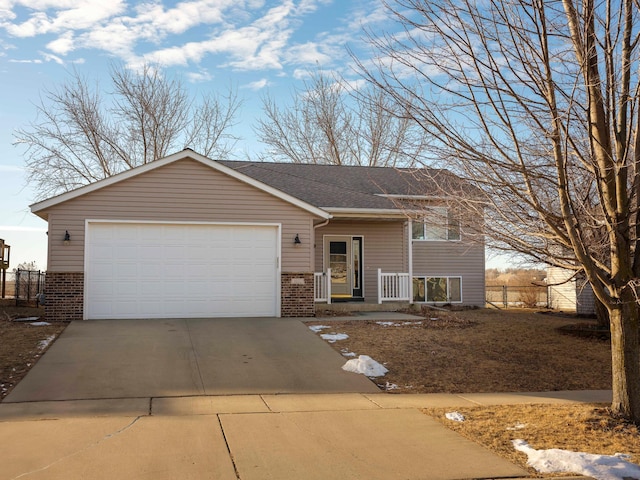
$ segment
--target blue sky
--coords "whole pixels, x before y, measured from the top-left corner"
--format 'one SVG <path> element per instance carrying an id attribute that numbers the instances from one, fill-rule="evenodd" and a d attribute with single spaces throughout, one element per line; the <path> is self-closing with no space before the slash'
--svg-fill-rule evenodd
<path id="1" fill-rule="evenodd" d="M 34 260 L 40 268 L 46 269 L 46 223 L 30 213 L 28 206 L 34 201 L 35 193 L 26 183 L 21 148 L 14 146 L 13 132 L 36 119 L 35 104 L 46 89 L 52 89 L 64 82 L 74 70 L 92 80 L 105 78 L 113 62 L 134 68 L 147 61 L 164 65 L 169 74 L 179 76 L 192 92 L 212 90 L 225 94 L 230 86 L 235 87 L 243 103 L 235 133 L 243 138 L 237 145 L 239 158 L 250 157 L 261 149 L 251 128 L 262 114 L 261 98 L 265 93 L 288 102 L 294 87 L 300 87 L 308 71 L 317 68 L 351 77 L 352 61 L 345 47 L 364 52 L 363 26 L 381 32 L 390 24 L 380 0 L 231 0 L 155 1 L 139 2 L 120 0 L 0 0 L 0 235 L 11 247 L 11 266 Z"/>

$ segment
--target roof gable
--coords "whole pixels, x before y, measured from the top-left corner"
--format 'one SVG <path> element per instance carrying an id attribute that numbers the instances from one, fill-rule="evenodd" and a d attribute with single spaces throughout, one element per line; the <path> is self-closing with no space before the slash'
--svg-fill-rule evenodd
<path id="1" fill-rule="evenodd" d="M 32 212 L 38 214 L 44 210 L 84 195 L 162 167 L 169 164 L 186 159 L 194 160 L 220 172 L 296 206 L 312 214 L 325 219 L 332 218 L 329 213 L 300 199 L 250 176 L 226 166 L 221 162 L 214 161 L 189 149 L 186 149 L 180 152 L 93 183 L 34 204 L 30 207 Z"/>

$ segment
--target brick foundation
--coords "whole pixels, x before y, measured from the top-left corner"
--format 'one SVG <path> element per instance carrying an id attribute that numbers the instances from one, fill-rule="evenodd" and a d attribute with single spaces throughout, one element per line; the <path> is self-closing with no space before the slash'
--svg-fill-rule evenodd
<path id="1" fill-rule="evenodd" d="M 281 273 L 281 317 L 311 317 L 315 316 L 314 292 L 314 273 Z"/>
<path id="2" fill-rule="evenodd" d="M 83 314 L 84 274 L 80 272 L 47 272 L 45 283 L 45 293 L 46 297 L 45 310 L 46 317 L 48 321 L 74 321 L 83 319 Z"/>
<path id="3" fill-rule="evenodd" d="M 80 272 L 47 272 L 45 287 L 46 300 L 45 309 L 46 316 L 49 321 L 74 321 L 83 319 L 84 287 L 84 274 Z M 313 273 L 282 273 L 281 278 L 281 317 L 311 317 L 315 316 Z"/>

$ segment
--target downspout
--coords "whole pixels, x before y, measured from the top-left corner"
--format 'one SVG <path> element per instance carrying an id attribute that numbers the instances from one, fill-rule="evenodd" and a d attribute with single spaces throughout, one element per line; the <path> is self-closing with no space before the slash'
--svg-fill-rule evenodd
<path id="1" fill-rule="evenodd" d="M 313 226 L 313 229 L 316 230 L 318 228 L 326 226 L 329 223 L 330 219 L 326 219 L 325 221 L 320 223 Z"/>

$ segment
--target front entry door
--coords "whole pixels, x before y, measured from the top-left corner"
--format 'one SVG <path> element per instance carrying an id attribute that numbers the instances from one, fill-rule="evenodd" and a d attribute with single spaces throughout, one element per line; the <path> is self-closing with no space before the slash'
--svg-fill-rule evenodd
<path id="1" fill-rule="evenodd" d="M 329 237 L 325 237 L 324 247 L 325 257 L 325 266 L 331 269 L 331 294 L 332 298 L 345 298 L 362 297 L 362 237 L 340 236 L 333 236 Z"/>

